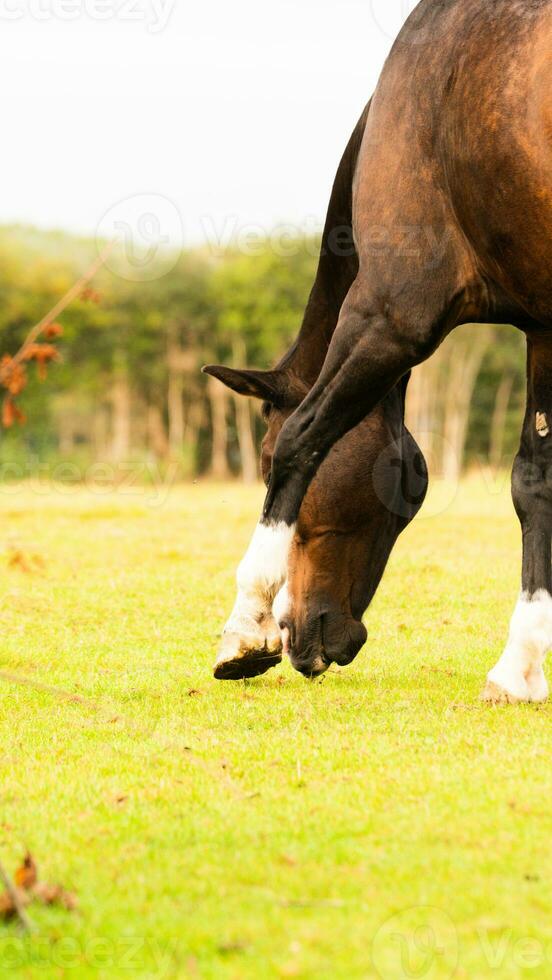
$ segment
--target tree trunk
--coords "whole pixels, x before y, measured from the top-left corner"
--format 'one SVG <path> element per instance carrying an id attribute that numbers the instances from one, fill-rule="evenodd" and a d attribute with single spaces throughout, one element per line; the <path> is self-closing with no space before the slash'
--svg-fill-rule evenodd
<path id="1" fill-rule="evenodd" d="M 436 361 L 433 359 L 418 366 L 413 370 L 407 393 L 405 416 L 405 424 L 418 443 L 423 454 L 429 462 L 432 456 L 436 425 L 436 420 L 434 416 L 435 388 L 437 381 Z M 438 357 L 437 353 L 434 358 Z"/>
<path id="2" fill-rule="evenodd" d="M 200 431 L 205 419 L 205 403 L 199 392 L 194 391 L 188 392 L 189 401 L 185 417 L 185 424 L 183 450 L 184 464 L 186 469 L 187 475 L 195 475 L 197 470 L 198 463 L 197 456 L 197 451 Z"/>
<path id="3" fill-rule="evenodd" d="M 507 373 L 503 377 L 497 390 L 492 420 L 490 441 L 489 460 L 490 464 L 493 469 L 498 470 L 502 463 L 504 447 L 504 441 L 508 410 L 514 382 L 514 378 L 512 374 Z"/>
<path id="4" fill-rule="evenodd" d="M 463 469 L 465 449 L 471 403 L 474 389 L 484 356 L 490 344 L 491 334 L 484 330 L 475 337 L 471 333 L 464 346 L 457 345 L 451 348 L 450 366 L 447 379 L 447 392 L 445 404 L 444 441 L 443 448 L 443 474 L 446 479 L 457 482 Z"/>
<path id="5" fill-rule="evenodd" d="M 165 459 L 169 454 L 169 444 L 162 412 L 159 406 L 155 404 L 149 404 L 147 408 L 147 425 L 148 443 L 151 450 L 158 459 Z"/>
<path id="6" fill-rule="evenodd" d="M 110 445 L 109 434 L 109 411 L 106 405 L 102 405 L 93 413 L 91 434 L 95 457 L 98 459 L 106 459 L 109 454 Z"/>
<path id="7" fill-rule="evenodd" d="M 226 390 L 221 383 L 209 375 L 207 382 L 207 391 L 211 409 L 212 437 L 211 470 L 211 475 L 217 479 L 227 479 L 230 475 L 230 471 L 227 457 L 228 439 L 227 416 L 227 395 Z"/>
<path id="8" fill-rule="evenodd" d="M 59 415 L 58 426 L 58 447 L 61 455 L 71 455 L 75 448 L 75 432 L 73 420 L 70 410 L 68 411 L 65 406 Z"/>
<path id="9" fill-rule="evenodd" d="M 116 462 L 128 459 L 130 452 L 131 406 L 131 395 L 125 354 L 121 353 L 116 356 L 116 374 L 111 393 L 112 419 L 111 457 Z"/>
<path id="10" fill-rule="evenodd" d="M 184 405 L 183 401 L 184 389 L 183 377 L 181 373 L 170 369 L 169 375 L 167 400 L 169 429 L 168 439 L 171 455 L 178 458 L 182 452 L 184 437 Z"/>
<path id="11" fill-rule="evenodd" d="M 235 404 L 237 433 L 239 446 L 243 482 L 247 484 L 255 483 L 257 479 L 257 455 L 252 426 L 251 407 L 248 399 L 236 394 L 234 398 Z"/>
<path id="12" fill-rule="evenodd" d="M 257 452 L 255 444 L 252 415 L 249 399 L 236 394 L 234 398 L 236 415 L 236 423 L 243 482 L 249 484 L 256 482 L 258 473 L 257 466 Z M 234 342 L 233 351 L 234 366 L 246 365 L 247 357 L 246 345 L 241 337 Z"/>
<path id="13" fill-rule="evenodd" d="M 184 430 L 184 379 L 182 370 L 179 362 L 181 353 L 179 328 L 175 323 L 169 327 L 167 353 L 168 379 L 167 401 L 168 417 L 168 437 L 170 452 L 173 457 L 179 458 L 183 452 Z"/>

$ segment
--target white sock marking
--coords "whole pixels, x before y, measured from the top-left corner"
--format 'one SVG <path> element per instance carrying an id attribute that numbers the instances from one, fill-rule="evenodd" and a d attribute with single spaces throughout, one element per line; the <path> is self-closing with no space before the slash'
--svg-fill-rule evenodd
<path id="1" fill-rule="evenodd" d="M 231 616 L 224 629 L 224 633 L 239 633 L 250 631 L 253 624 L 257 624 L 271 613 L 273 599 L 287 577 L 288 558 L 296 527 L 281 522 L 276 525 L 257 524 L 251 543 L 237 571 L 238 596 Z"/>
<path id="2" fill-rule="evenodd" d="M 488 676 L 488 680 L 501 688 L 519 700 L 540 702 L 547 699 L 549 691 L 543 668 L 546 655 L 552 647 L 552 596 L 545 590 L 540 590 L 531 597 L 528 593 L 522 593 L 518 602 L 512 618 L 507 646 L 500 660 Z"/>

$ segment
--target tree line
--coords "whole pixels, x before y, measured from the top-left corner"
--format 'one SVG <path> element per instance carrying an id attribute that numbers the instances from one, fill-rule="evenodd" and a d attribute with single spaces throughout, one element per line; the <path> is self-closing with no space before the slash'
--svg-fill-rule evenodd
<path id="1" fill-rule="evenodd" d="M 110 263 L 100 271 L 92 285 L 62 314 L 63 335 L 57 344 L 61 357 L 44 382 L 29 384 L 20 399 L 28 422 L 1 431 L 3 474 L 56 466 L 61 460 L 74 462 L 75 471 L 97 461 L 115 465 L 146 459 L 160 468 L 170 463 L 179 478 L 209 475 L 220 480 L 235 476 L 251 482 L 258 477 L 258 451 L 263 429 L 256 407 L 226 391 L 218 382 L 201 374 L 202 363 L 213 362 L 266 368 L 275 363 L 297 334 L 315 272 L 316 242 L 299 241 L 283 256 L 268 238 L 249 255 L 231 248 L 215 254 L 205 247 L 184 251 L 146 281 L 138 281 Z M 497 468 L 509 465 L 519 438 L 525 395 L 524 338 L 511 327 L 467 326 L 453 333 L 429 362 L 415 370 L 410 385 L 406 420 L 428 457 L 433 471 L 455 479 L 464 467 L 475 461 Z M 0 355 L 17 349 L 30 329 L 66 293 L 98 253 L 97 242 L 64 234 L 17 226 L 0 229 Z"/>

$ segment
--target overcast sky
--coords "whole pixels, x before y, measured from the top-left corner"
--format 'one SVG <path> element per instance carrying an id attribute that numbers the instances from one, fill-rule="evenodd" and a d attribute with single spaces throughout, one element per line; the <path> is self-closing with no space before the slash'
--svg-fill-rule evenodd
<path id="1" fill-rule="evenodd" d="M 185 242 L 195 242 L 252 224 L 268 228 L 280 221 L 318 226 L 322 222 L 336 165 L 350 133 L 372 91 L 394 35 L 415 3 L 409 0 L 0 0 L 0 78 L 2 85 L 2 185 L 0 223 L 16 221 L 91 233 L 122 200 L 134 195 L 156 195 L 181 214 Z"/>

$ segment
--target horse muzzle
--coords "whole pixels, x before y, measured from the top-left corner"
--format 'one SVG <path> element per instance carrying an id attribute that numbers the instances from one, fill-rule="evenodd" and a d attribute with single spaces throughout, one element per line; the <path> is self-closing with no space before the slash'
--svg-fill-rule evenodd
<path id="1" fill-rule="evenodd" d="M 334 662 L 340 666 L 347 666 L 354 660 L 366 642 L 367 634 L 365 627 L 340 609 L 325 605 L 307 611 L 305 617 L 298 620 L 288 616 L 280 620 L 284 651 L 288 653 L 293 667 L 306 677 L 312 678 L 322 675 Z"/>

